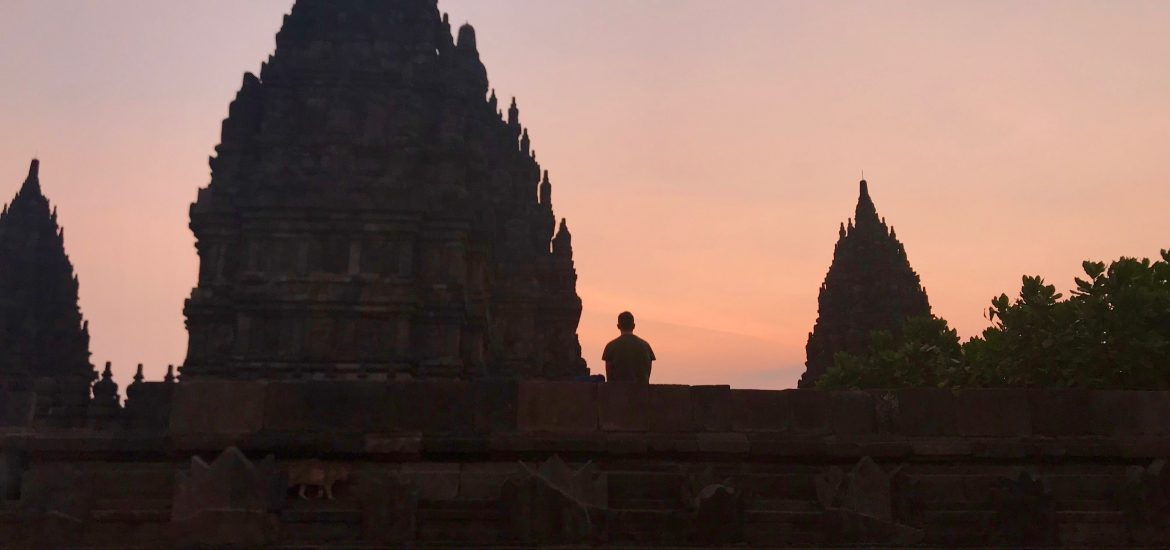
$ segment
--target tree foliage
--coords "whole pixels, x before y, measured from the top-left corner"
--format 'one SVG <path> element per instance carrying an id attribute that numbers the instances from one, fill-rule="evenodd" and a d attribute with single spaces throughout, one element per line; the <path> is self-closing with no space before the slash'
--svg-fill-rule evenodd
<path id="1" fill-rule="evenodd" d="M 897 335 L 887 331 L 872 332 L 868 354 L 852 355 L 842 351 L 835 356 L 835 363 L 818 382 L 818 387 L 826 389 L 849 389 L 945 386 L 952 380 L 962 376 L 955 371 L 963 369 L 960 339 L 957 332 L 950 328 L 944 319 L 933 317 L 916 317 L 906 321 Z"/>
<path id="2" fill-rule="evenodd" d="M 909 319 L 898 338 L 884 332 L 874 332 L 870 352 L 862 357 L 840 353 L 819 386 L 823 388 L 869 388 L 983 386 L 988 387 L 1015 387 L 1170 388 L 1170 251 L 1163 251 L 1159 261 L 1121 258 L 1108 266 L 1100 262 L 1084 262 L 1085 278 L 1076 278 L 1076 288 L 1067 299 L 1039 277 L 1024 277 L 1021 291 L 1014 301 L 1004 294 L 992 300 L 989 316 L 993 325 L 960 347 L 956 333 L 941 319 Z"/>

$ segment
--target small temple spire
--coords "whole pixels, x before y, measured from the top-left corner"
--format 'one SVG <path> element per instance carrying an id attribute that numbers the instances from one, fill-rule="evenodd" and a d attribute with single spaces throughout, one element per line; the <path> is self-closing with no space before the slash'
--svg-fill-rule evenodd
<path id="1" fill-rule="evenodd" d="M 549 174 L 549 171 L 545 170 L 543 174 L 543 179 L 540 186 L 539 201 L 541 205 L 551 206 L 552 196 L 552 187 Z"/>
<path id="2" fill-rule="evenodd" d="M 871 224 L 877 225 L 880 221 L 875 205 L 871 197 L 869 190 L 868 182 L 863 179 L 860 183 L 859 197 L 855 215 L 856 224 L 858 227 Z"/>
<path id="3" fill-rule="evenodd" d="M 531 141 L 526 127 L 523 131 L 520 142 L 520 148 L 522 152 L 526 155 L 530 155 L 531 149 Z"/>
<path id="4" fill-rule="evenodd" d="M 28 175 L 21 189 L 22 194 L 26 192 L 37 195 L 41 194 L 39 178 L 39 171 L 40 163 L 38 159 L 33 159 L 30 164 Z"/>
<path id="5" fill-rule="evenodd" d="M 458 49 L 466 50 L 477 51 L 477 43 L 475 29 L 469 24 L 464 24 L 460 28 L 456 45 Z"/>
<path id="6" fill-rule="evenodd" d="M 572 246 L 572 236 L 567 223 L 567 219 L 562 219 L 559 229 L 553 241 L 553 253 L 557 256 L 566 256 L 571 258 L 573 253 Z"/>
<path id="7" fill-rule="evenodd" d="M 143 383 L 145 379 L 144 374 L 144 364 L 138 363 L 135 376 L 133 377 L 134 383 L 138 384 Z"/>
<path id="8" fill-rule="evenodd" d="M 509 126 L 518 127 L 519 125 L 519 111 L 516 98 L 512 97 L 511 105 L 508 111 L 508 122 Z"/>
<path id="9" fill-rule="evenodd" d="M 100 380 L 93 385 L 93 395 L 96 400 L 101 401 L 116 401 L 118 385 L 113 381 L 112 362 L 106 362 Z"/>
<path id="10" fill-rule="evenodd" d="M 164 378 L 165 383 L 175 383 L 174 365 L 168 365 L 166 374 Z"/>

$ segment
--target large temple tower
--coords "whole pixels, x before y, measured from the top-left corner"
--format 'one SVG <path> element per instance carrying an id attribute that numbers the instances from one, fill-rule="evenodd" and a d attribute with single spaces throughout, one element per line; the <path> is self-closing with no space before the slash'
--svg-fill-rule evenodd
<path id="1" fill-rule="evenodd" d="M 488 81 L 471 26 L 459 28 L 457 40 L 434 0 L 298 0 L 277 37 L 277 49 L 256 76 L 248 73 L 223 125 L 221 142 L 211 160 L 212 178 L 190 211 L 201 264 L 198 283 L 185 309 L 190 340 L 183 378 L 320 379 L 476 378 L 481 377 L 567 378 L 587 374 L 576 333 L 581 311 L 567 226 L 556 236 L 549 178 L 540 169 L 514 99 L 505 115 Z"/>
<path id="2" fill-rule="evenodd" d="M 56 212 L 42 192 L 39 177 L 39 161 L 33 159 L 27 178 L 11 203 L 5 206 L 0 214 L 0 391 L 38 393 L 38 414 L 59 419 L 74 419 L 84 417 L 90 400 L 90 384 L 97 378 L 90 362 L 88 329 L 78 306 L 78 280 L 64 249 L 64 232 L 58 225 Z"/>
<path id="3" fill-rule="evenodd" d="M 832 263 L 819 294 L 819 316 L 806 346 L 807 359 L 806 371 L 800 382 L 800 387 L 812 387 L 833 363 L 835 354 L 842 351 L 857 353 L 867 351 L 871 332 L 877 330 L 897 330 L 906 318 L 930 315 L 931 311 L 927 295 L 917 274 L 910 265 L 903 245 L 879 215 L 869 193 L 867 181 L 862 180 L 855 218 L 846 225 L 842 224 Z"/>

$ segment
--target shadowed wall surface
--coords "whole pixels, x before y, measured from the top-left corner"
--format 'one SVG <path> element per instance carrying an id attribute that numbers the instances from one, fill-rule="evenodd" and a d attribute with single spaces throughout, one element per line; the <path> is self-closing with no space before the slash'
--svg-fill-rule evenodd
<path id="1" fill-rule="evenodd" d="M 533 546 L 585 544 L 645 547 L 748 545 L 754 547 L 1039 547 L 1166 546 L 1170 541 L 1166 460 L 1170 392 L 1043 390 L 925 390 L 850 392 L 732 390 L 725 386 L 659 386 L 549 382 L 435 382 L 408 383 L 144 383 L 131 386 L 125 412 L 99 432 L 32 430 L 7 410 L 0 421 L 0 541 L 32 547 L 158 547 L 231 542 L 276 547 Z"/>

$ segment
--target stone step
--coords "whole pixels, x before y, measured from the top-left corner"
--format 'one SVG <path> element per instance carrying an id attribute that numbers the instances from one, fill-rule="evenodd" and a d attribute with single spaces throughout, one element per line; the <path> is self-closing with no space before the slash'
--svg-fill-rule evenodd
<path id="1" fill-rule="evenodd" d="M 291 523 L 333 523 L 354 524 L 361 523 L 363 516 L 361 510 L 349 509 L 287 509 L 281 512 L 281 520 Z"/>
<path id="2" fill-rule="evenodd" d="M 167 523 L 171 521 L 171 512 L 168 510 L 93 510 L 90 516 L 94 522 L 116 522 L 133 523 L 137 524 L 142 523 Z"/>

